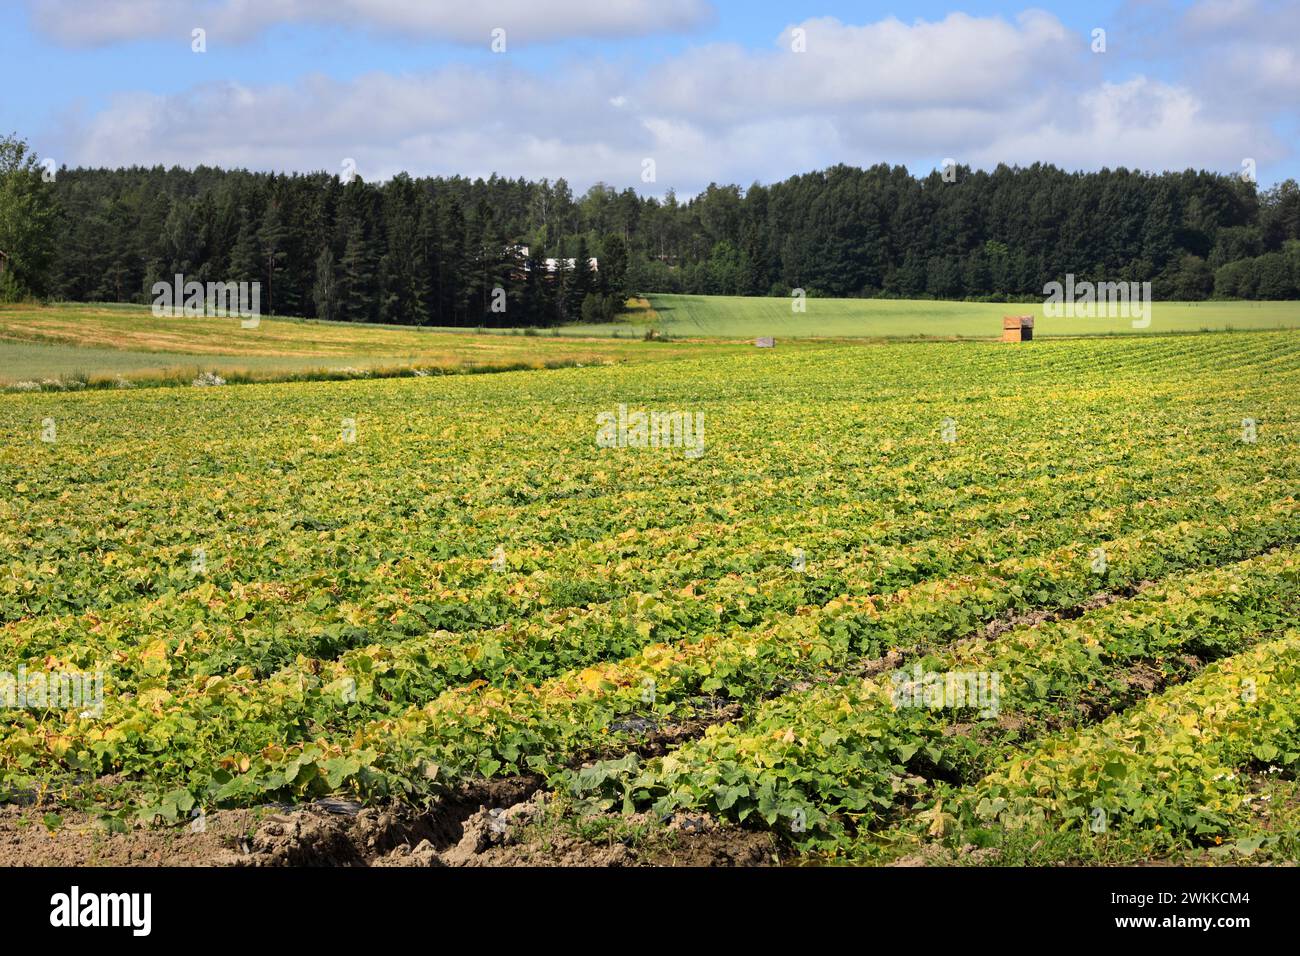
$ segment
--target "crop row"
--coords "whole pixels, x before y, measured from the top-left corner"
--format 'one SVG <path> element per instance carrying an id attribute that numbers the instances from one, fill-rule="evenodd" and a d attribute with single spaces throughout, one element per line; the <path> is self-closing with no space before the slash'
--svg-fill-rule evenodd
<path id="1" fill-rule="evenodd" d="M 970 788 L 949 794 L 948 807 L 959 822 L 971 826 L 1079 828 L 1095 834 L 1126 827 L 1159 827 L 1172 833 L 1200 837 L 1226 831 L 1246 795 L 1243 772 L 1251 768 L 1294 769 L 1300 760 L 1300 632 L 1293 627 L 1283 636 L 1216 663 L 1188 682 L 1076 733 L 1058 736 L 1025 753 L 1016 755 Z"/>
<path id="2" fill-rule="evenodd" d="M 292 662 L 289 676 L 320 670 L 319 660 L 368 658 L 363 675 L 394 674 L 379 691 L 389 701 L 408 702 L 461 681 L 483 679 L 493 683 L 535 681 L 572 667 L 627 654 L 652 641 L 673 642 L 695 634 L 741 626 L 770 626 L 775 617 L 839 598 L 889 594 L 922 581 L 968 573 L 1005 556 L 1028 557 L 1091 538 L 1100 546 L 1110 538 L 1149 530 L 1205 514 L 1201 502 L 1181 498 L 1144 501 L 1122 510 L 1081 509 L 1067 499 L 1058 507 L 1059 517 L 978 531 L 963 539 L 928 538 L 892 548 L 883 541 L 853 548 L 828 557 L 813 553 L 811 565 L 798 572 L 777 557 L 757 574 L 728 573 L 713 579 L 687 575 L 700 569 L 689 566 L 644 582 L 653 588 L 581 609 L 559 607 L 497 625 L 498 616 L 511 611 L 510 598 L 534 583 L 531 578 L 497 574 L 497 590 L 474 594 L 448 592 L 436 582 L 408 581 L 365 604 L 330 604 L 316 597 L 299 603 L 281 589 L 247 585 L 228 595 L 209 585 L 188 593 L 188 600 L 128 606 L 113 614 L 18 626 L 7 636 L 13 661 L 84 669 L 103 668 L 118 687 L 128 687 L 143 677 L 165 675 L 169 683 L 230 674 L 242 667 L 259 679 L 278 664 Z M 1268 483 L 1240 487 L 1218 514 L 1226 516 L 1251 514 L 1267 501 Z M 422 685 L 403 680 L 401 673 L 414 658 Z M 458 611 L 461 627 L 446 631 L 450 607 Z"/>
<path id="3" fill-rule="evenodd" d="M 149 810 L 167 792 L 228 804 L 346 787 L 365 794 L 424 796 L 466 776 L 560 767 L 636 744 L 637 728 L 709 715 L 727 697 L 755 712 L 764 698 L 806 681 L 825 682 L 886 652 L 939 648 L 1009 614 L 1075 607 L 1100 587 L 1122 592 L 1174 572 L 1236 560 L 1298 539 L 1291 400 L 1299 351 L 1286 336 L 1257 335 L 1151 340 L 1118 350 L 1110 343 L 1047 343 L 1034 351 L 929 343 L 680 361 L 672 371 L 607 368 L 450 381 L 413 380 L 120 394 L 15 395 L 0 404 L 0 565 L 0 669 L 103 669 L 109 691 L 101 715 L 7 708 L 0 724 L 0 771 L 7 786 L 64 785 L 112 776 Z M 594 413 L 617 405 L 705 412 L 709 450 L 697 461 L 674 452 L 600 451 L 591 440 Z M 35 427 L 47 413 L 59 421 L 59 442 L 41 445 Z M 1261 420 L 1258 442 L 1241 441 L 1238 425 L 1247 414 Z M 358 442 L 340 442 L 338 420 L 357 416 Z M 940 441 L 939 419 L 957 419 L 957 441 Z M 201 573 L 188 568 L 196 546 L 208 555 Z M 1104 548 L 1105 574 L 1089 566 L 1095 547 Z M 808 566 L 790 567 L 797 547 Z"/>
<path id="4" fill-rule="evenodd" d="M 634 514 L 622 509 L 610 516 L 605 494 L 591 501 L 562 501 L 563 525 L 573 529 L 565 540 L 554 540 L 555 511 L 516 505 L 472 517 L 474 540 L 447 551 L 469 516 L 449 526 L 437 506 L 423 501 L 417 514 L 406 502 L 409 491 L 396 482 L 361 503 L 346 485 L 314 492 L 315 504 L 289 488 L 284 503 L 261 501 L 260 493 L 213 490 L 228 510 L 236 493 L 249 497 L 254 514 L 232 514 L 237 527 L 213 525 L 211 513 L 150 500 L 134 488 L 129 510 L 132 529 L 123 540 L 112 537 L 122 503 L 86 501 L 75 505 L 108 520 L 67 525 L 68 500 L 43 517 L 25 512 L 9 514 L 9 560 L 0 553 L 0 609 L 7 620 L 116 607 L 126 602 L 180 594 L 207 581 L 225 590 L 241 582 L 311 586 L 338 601 L 372 590 L 395 577 L 435 578 L 451 591 L 492 586 L 488 557 L 502 545 L 519 571 L 539 563 L 581 573 L 580 584 L 552 587 L 538 598 L 554 603 L 606 596 L 612 586 L 591 575 L 592 563 L 640 556 L 657 567 L 669 566 L 674 555 L 693 550 L 693 563 L 725 567 L 733 563 L 734 543 L 769 541 L 772 527 L 806 550 L 818 548 L 829 516 L 814 506 L 821 476 L 792 474 L 765 490 L 760 514 L 705 515 L 697 499 L 682 501 L 683 495 L 637 495 Z M 1005 506 L 1005 487 L 1014 480 L 1018 496 L 1043 495 L 1047 507 L 1069 490 L 1103 504 L 1141 489 L 1132 479 L 1110 488 L 1120 461 L 1151 487 L 1192 494 L 1207 493 L 1209 479 L 1223 471 L 1246 483 L 1268 472 L 1293 477 L 1294 465 L 1261 453 L 1251 459 L 1189 445 L 1173 454 L 1161 447 L 1125 452 L 1092 450 L 1065 473 L 1020 449 L 1014 456 L 987 454 L 960 461 L 934 457 L 871 463 L 868 483 L 858 479 L 825 486 L 826 507 L 844 509 L 835 526 L 853 529 L 864 523 L 892 522 L 928 507 L 932 523 L 962 529 L 948 514 L 990 499 Z M 735 502 L 748 492 L 733 481 L 725 487 L 695 489 L 704 501 Z M 167 496 L 202 501 L 204 489 L 172 481 Z M 601 509 L 612 523 L 589 521 Z M 1034 467 L 1020 464 L 1032 456 L 1041 462 Z M 550 538 L 538 538 L 540 528 L 552 529 Z M 191 568 L 197 559 L 205 566 L 200 575 Z M 1182 459 L 1182 471 L 1169 466 Z"/>
<path id="5" fill-rule="evenodd" d="M 327 730 L 342 708 L 366 712 L 360 701 L 341 702 L 338 672 L 320 674 L 314 693 L 304 674 L 295 681 L 266 681 L 252 687 L 237 677 L 199 680 L 179 699 L 147 681 L 131 699 L 111 699 L 103 721 L 71 720 L 60 729 L 39 721 L 13 730 L 0 757 L 13 775 L 60 766 L 75 772 L 124 772 L 156 787 L 181 786 L 212 802 L 232 802 L 349 786 L 363 792 L 399 794 L 433 790 L 465 775 L 557 768 L 585 751 L 617 747 L 622 737 L 610 725 L 626 714 L 671 721 L 697 710 L 696 694 L 725 695 L 745 702 L 759 699 L 778 681 L 831 673 L 864 656 L 954 639 L 1009 611 L 1078 604 L 1096 587 L 1096 577 L 1086 561 L 1069 549 L 1045 557 L 1002 562 L 979 575 L 918 585 L 892 597 L 839 601 L 786 618 L 768 630 L 738 629 L 672 645 L 652 644 L 621 662 L 596 665 L 539 684 L 507 689 L 473 683 L 448 690 L 423 707 L 367 723 L 334 738 Z M 1268 511 L 1206 528 L 1185 523 L 1114 543 L 1113 583 L 1120 588 L 1182 568 L 1211 565 L 1296 539 L 1300 518 L 1290 501 Z M 291 732 L 307 742 L 289 742 Z"/>
<path id="6" fill-rule="evenodd" d="M 722 465 L 667 466 L 649 456 L 612 462 L 591 446 L 590 415 L 569 412 L 553 431 L 525 431 L 522 460 L 490 437 L 502 433 L 495 407 L 470 404 L 463 422 L 429 411 L 414 419 L 377 404 L 373 429 L 390 443 L 346 445 L 324 431 L 327 402 L 289 402 L 269 417 L 266 430 L 233 431 L 221 414 L 256 413 L 251 403 L 150 398 L 159 413 L 145 430 L 113 417 L 120 409 L 92 396 L 66 396 L 68 415 L 84 409 L 89 445 L 24 455 L 12 478 L 16 494 L 0 535 L 0 619 L 106 607 L 193 586 L 189 568 L 195 546 L 207 549 L 213 581 L 293 582 L 309 571 L 328 572 L 331 593 L 345 596 L 396 561 L 416 555 L 463 559 L 465 567 L 481 576 L 485 557 L 497 546 L 552 550 L 638 528 L 745 522 L 747 497 L 774 516 L 822 501 L 924 502 L 937 489 L 984 491 L 1044 474 L 1059 476 L 1121 462 L 1128 468 L 1214 449 L 1218 468 L 1227 462 L 1236 423 L 1229 414 L 1185 421 L 1174 435 L 1158 414 L 1126 410 L 1110 388 L 1094 395 L 1106 414 L 1069 421 L 1020 419 L 997 412 L 961 413 L 962 442 L 943 449 L 936 440 L 940 410 L 912 404 L 900 411 L 887 392 L 802 411 L 783 404 L 773 423 L 739 403 L 709 403 L 719 419 L 729 422 Z M 328 402 L 348 404 L 350 393 L 388 383 L 357 383 L 334 391 Z M 1279 418 L 1283 408 L 1270 392 L 1256 415 Z M 455 566 L 443 570 L 450 588 L 461 587 Z M 771 461 L 784 448 L 799 450 L 789 461 Z M 68 514 L 97 515 L 100 520 L 68 522 Z M 422 468 L 406 460 L 433 452 Z M 468 426 L 491 423 L 487 437 Z M 1202 482 L 1213 470 L 1189 469 Z M 1142 442 L 1121 441 L 1145 428 Z M 1071 405 L 1095 397 L 1082 389 Z M 573 399 L 591 402 L 591 389 Z"/>
<path id="7" fill-rule="evenodd" d="M 572 775 L 574 792 L 613 793 L 629 808 L 651 805 L 661 815 L 679 809 L 705 809 L 743 821 L 750 817 L 800 833 L 838 832 L 846 822 L 867 827 L 885 818 L 900 804 L 927 793 L 931 781 L 976 779 L 997 757 L 1006 741 L 1033 728 L 1080 723 L 1093 713 L 1119 708 L 1148 688 L 1182 680 L 1204 660 L 1234 654 L 1266 634 L 1300 621 L 1300 562 L 1290 548 L 1228 568 L 1175 577 L 1135 597 L 1092 612 L 1079 619 L 1032 626 L 924 656 L 893 675 L 789 694 L 761 705 L 747 719 L 711 728 L 704 737 L 640 767 L 634 759 L 594 765 Z M 1001 778 L 1069 805 L 1077 796 L 1070 770 L 1032 757 L 1014 766 L 1030 770 Z M 1007 787 L 981 785 L 980 807 L 993 815 L 1008 811 Z M 927 819 L 941 824 L 946 805 L 941 799 L 930 802 Z"/>

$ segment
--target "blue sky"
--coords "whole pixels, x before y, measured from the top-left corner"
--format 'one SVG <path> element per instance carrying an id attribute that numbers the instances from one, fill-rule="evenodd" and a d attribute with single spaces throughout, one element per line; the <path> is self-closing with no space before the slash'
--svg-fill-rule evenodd
<path id="1" fill-rule="evenodd" d="M 384 178 L 402 169 L 418 174 L 565 176 L 579 191 L 598 180 L 651 193 L 696 191 L 711 182 L 767 181 L 835 163 L 900 163 L 923 171 L 950 159 L 977 166 L 1044 161 L 1070 168 L 1205 168 L 1235 173 L 1250 158 L 1263 185 L 1300 175 L 1300 0 L 1218 0 L 1029 5 L 981 0 L 960 3 L 716 2 L 709 0 L 487 0 L 473 4 L 414 0 L 8 0 L 0 48 L 0 127 L 20 131 L 42 155 L 70 165 L 209 164 L 283 170 L 338 169 L 351 158 L 366 179 Z M 191 31 L 205 29 L 207 51 L 192 51 Z M 505 30 L 505 52 L 489 48 L 495 28 Z M 1105 52 L 1093 51 L 1093 28 L 1105 29 Z"/>

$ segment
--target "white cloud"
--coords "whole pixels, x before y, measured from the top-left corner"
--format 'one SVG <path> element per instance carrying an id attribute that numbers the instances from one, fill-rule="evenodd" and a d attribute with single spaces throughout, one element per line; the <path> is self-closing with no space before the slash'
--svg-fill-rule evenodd
<path id="1" fill-rule="evenodd" d="M 344 157 L 356 158 L 363 179 L 380 179 L 398 172 L 488 175 L 492 172 L 591 181 L 604 175 L 631 179 L 652 138 L 637 120 L 610 103 L 606 91 L 614 86 L 606 67 L 571 69 L 565 73 L 562 95 L 528 75 L 510 69 L 484 71 L 458 66 L 423 75 L 368 74 L 344 83 L 313 74 L 290 85 L 255 87 L 232 83 L 201 86 L 182 95 L 120 94 L 104 111 L 73 133 L 75 161 L 88 165 L 157 164 L 247 166 L 251 168 L 337 171 Z"/>
<path id="2" fill-rule="evenodd" d="M 992 165 L 1001 162 L 1026 164 L 1039 160 L 1071 168 L 1127 167 L 1147 170 L 1205 168 L 1228 173 L 1238 172 L 1243 157 L 1252 156 L 1263 162 L 1278 158 L 1282 147 L 1268 130 L 1241 119 L 1209 117 L 1199 99 L 1187 89 L 1139 76 L 1122 83 L 1105 83 L 1079 94 L 1070 108 L 1057 108 L 1049 119 L 997 135 L 972 154 L 979 164 Z"/>
<path id="3" fill-rule="evenodd" d="M 1206 87 L 1227 103 L 1235 103 L 1240 108 L 1262 107 L 1282 109 L 1293 116 L 1296 102 L 1300 97 L 1300 0 L 1202 0 L 1191 7 L 1182 18 L 1179 34 L 1183 42 L 1182 54 L 1186 60 L 1197 64 Z"/>
<path id="4" fill-rule="evenodd" d="M 703 47 L 661 65 L 653 72 L 649 85 L 657 102 L 683 115 L 719 120 L 740 119 L 757 111 L 790 115 L 872 108 L 991 105 L 1021 97 L 1027 86 L 1050 74 L 1053 66 L 1080 49 L 1078 37 L 1071 36 L 1054 17 L 1040 12 L 1024 13 L 1015 24 L 996 18 L 977 18 L 953 13 L 941 21 L 905 24 L 894 18 L 863 26 L 846 25 L 832 18 L 808 20 L 796 26 L 804 32 L 805 52 L 791 51 L 791 26 L 783 32 L 773 53 L 752 53 L 732 44 Z"/>
<path id="5" fill-rule="evenodd" d="M 354 157 L 367 180 L 398 173 L 565 177 L 579 189 L 599 179 L 619 187 L 694 192 L 710 182 L 768 181 L 832 164 L 902 163 L 927 170 L 947 155 L 977 166 L 1048 161 L 1070 169 L 1125 166 L 1146 169 L 1202 167 L 1234 171 L 1246 155 L 1266 166 L 1285 153 L 1263 117 L 1245 109 L 1216 111 L 1190 86 L 1136 75 L 1119 82 L 1102 81 L 1085 35 L 1074 35 L 1048 14 L 1032 12 L 1010 21 L 961 15 L 907 25 L 893 18 L 859 27 L 827 19 L 804 21 L 808 52 L 790 52 L 787 29 L 771 50 L 749 51 L 732 45 L 709 46 L 668 58 L 644 75 L 614 63 L 571 65 L 536 74 L 502 63 L 499 69 L 460 65 L 420 74 L 371 73 L 345 82 L 311 75 L 284 86 L 210 85 L 179 95 L 121 94 L 100 114 L 73 129 L 57 153 L 75 164 L 245 165 L 253 168 L 337 171 L 344 157 Z M 642 159 L 655 159 L 656 184 L 641 183 Z"/>
<path id="6" fill-rule="evenodd" d="M 1206 106 L 1226 114 L 1260 117 L 1269 114 L 1294 122 L 1296 101 L 1300 96 L 1300 0 L 1199 0 L 1188 5 L 1166 0 L 1148 0 L 1140 4 L 1127 4 L 1110 31 L 1112 55 L 1131 68 L 1150 75 L 1167 73 L 1195 90 Z"/>
<path id="7" fill-rule="evenodd" d="M 526 43 L 584 37 L 624 37 L 691 29 L 709 20 L 713 10 L 708 0 L 500 0 L 472 3 L 449 0 L 26 0 L 36 29 L 68 45 L 99 45 L 169 36 L 188 38 L 193 27 L 204 27 L 211 40 L 225 38 L 238 43 L 276 24 L 322 24 L 374 30 L 429 39 L 488 44 L 493 28 L 505 28 L 508 43 Z"/>

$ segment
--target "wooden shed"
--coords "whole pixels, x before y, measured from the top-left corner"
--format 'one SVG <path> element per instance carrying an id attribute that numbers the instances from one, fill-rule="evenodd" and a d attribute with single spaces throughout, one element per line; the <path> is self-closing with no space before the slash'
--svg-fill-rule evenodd
<path id="1" fill-rule="evenodd" d="M 1031 341 L 1033 337 L 1034 316 L 1004 316 L 1002 342 L 1014 342 Z"/>

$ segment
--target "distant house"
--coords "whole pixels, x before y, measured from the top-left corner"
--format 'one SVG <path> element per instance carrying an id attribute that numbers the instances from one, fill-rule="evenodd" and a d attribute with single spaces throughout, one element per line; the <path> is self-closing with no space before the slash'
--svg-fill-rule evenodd
<path id="1" fill-rule="evenodd" d="M 560 260 L 553 258 L 547 258 L 544 262 L 545 268 L 548 273 L 552 273 L 558 270 Z M 566 258 L 562 260 L 564 271 L 571 271 L 575 269 L 576 260 L 573 258 Z M 588 259 L 588 266 L 593 271 L 598 271 L 598 260 L 593 256 Z"/>
<path id="2" fill-rule="evenodd" d="M 548 258 L 542 261 L 546 273 L 551 274 L 555 273 L 562 268 L 565 272 L 575 270 L 576 259 L 571 257 L 566 259 Z M 522 260 L 524 272 L 530 271 L 530 247 L 517 244 L 506 248 L 507 256 L 515 259 Z M 599 271 L 598 258 L 589 256 L 588 261 L 589 268 L 594 272 Z"/>

